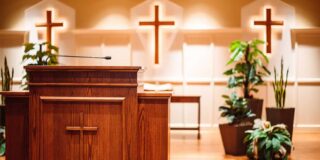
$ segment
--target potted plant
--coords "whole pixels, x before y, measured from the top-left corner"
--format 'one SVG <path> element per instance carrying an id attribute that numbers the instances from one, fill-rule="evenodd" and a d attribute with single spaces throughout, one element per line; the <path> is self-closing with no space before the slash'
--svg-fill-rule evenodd
<path id="1" fill-rule="evenodd" d="M 256 119 L 254 125 L 253 130 L 250 130 L 246 131 L 246 138 L 245 136 L 244 142 L 248 145 L 247 148 L 247 155 L 250 159 L 263 160 L 287 160 L 288 158 L 288 153 L 287 148 L 290 148 L 292 144 L 290 139 L 290 135 L 286 128 L 287 127 L 283 124 L 278 124 L 273 126 L 268 122 L 264 122 L 259 119 Z"/>
<path id="2" fill-rule="evenodd" d="M 1 79 L 2 85 L 1 83 L 2 89 L 2 91 L 8 91 L 12 90 L 13 82 L 14 70 L 12 67 L 11 74 L 10 73 L 9 67 L 8 66 L 7 59 L 5 56 L 4 61 L 4 68 L 5 69 L 1 68 Z M 4 97 L 2 97 L 1 100 L 2 103 L 0 104 L 4 104 Z"/>
<path id="3" fill-rule="evenodd" d="M 222 112 L 220 116 L 226 118 L 228 122 L 227 124 L 219 124 L 220 133 L 221 135 L 223 144 L 225 151 L 226 154 L 237 155 L 245 155 L 246 151 L 246 147 L 243 143 L 243 140 L 245 136 L 245 131 L 252 128 L 252 120 L 250 120 L 250 118 L 255 116 L 247 106 L 247 100 L 243 98 L 238 97 L 236 93 L 232 93 L 231 96 L 224 95 L 222 96 L 226 99 L 225 101 L 227 106 L 220 106 L 218 110 Z"/>
<path id="4" fill-rule="evenodd" d="M 237 88 L 237 87 L 241 88 L 243 93 L 243 97 L 248 100 L 248 106 L 252 111 L 252 112 L 256 114 L 257 118 L 261 118 L 263 105 L 263 99 L 255 99 L 252 94 L 253 92 L 257 93 L 259 91 L 256 87 L 263 84 L 264 82 L 262 78 L 271 74 L 265 65 L 264 67 L 264 63 L 269 63 L 269 59 L 259 48 L 260 45 L 264 44 L 264 42 L 260 40 L 254 40 L 249 42 L 243 41 L 235 41 L 231 43 L 230 49 L 231 55 L 230 59 L 227 63 L 227 65 L 233 64 L 232 68 L 224 72 L 224 75 L 229 76 L 228 83 L 228 88 Z"/>
<path id="5" fill-rule="evenodd" d="M 54 65 L 58 64 L 57 53 L 58 55 L 59 49 L 59 48 L 46 42 L 42 43 L 38 43 L 40 44 L 32 43 L 28 43 L 24 44 L 25 50 L 24 49 L 24 54 L 21 61 L 29 63 L 26 65 Z M 22 86 L 24 90 L 28 90 L 28 84 L 27 86 L 28 80 L 28 76 L 26 73 L 23 77 L 23 81 Z M 43 49 L 46 48 L 48 49 Z"/>
<path id="6" fill-rule="evenodd" d="M 276 105 L 276 107 L 266 109 L 267 116 L 267 120 L 271 122 L 271 124 L 277 124 L 282 123 L 286 125 L 290 134 L 292 139 L 293 128 L 294 116 L 295 108 L 285 108 L 286 95 L 287 91 L 286 89 L 287 87 L 288 79 L 289 69 L 287 69 L 285 78 L 284 80 L 283 60 L 281 58 L 280 76 L 278 80 L 277 75 L 277 71 L 275 67 L 274 68 L 274 78 L 273 87 Z"/>
<path id="7" fill-rule="evenodd" d="M 5 131 L 5 126 L 1 126 L 0 129 L 0 156 L 4 156 L 6 152 L 6 146 Z"/>
<path id="8" fill-rule="evenodd" d="M 14 73 L 14 69 L 12 67 L 11 74 L 10 73 L 7 61 L 7 59 L 5 56 L 4 61 L 4 68 L 1 68 L 1 77 L 2 85 L 1 83 L 2 89 L 2 91 L 8 91 L 12 90 Z M 1 97 L 0 114 L 0 156 L 3 156 L 5 153 L 5 138 L 4 134 L 5 130 L 5 101 L 4 97 Z"/>

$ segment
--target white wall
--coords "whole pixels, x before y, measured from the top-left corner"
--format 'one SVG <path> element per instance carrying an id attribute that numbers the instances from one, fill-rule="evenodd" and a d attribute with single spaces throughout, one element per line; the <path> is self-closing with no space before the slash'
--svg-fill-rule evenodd
<path id="1" fill-rule="evenodd" d="M 133 22 L 125 29 L 110 29 L 111 22 L 106 22 L 109 29 L 103 27 L 88 29 L 70 29 L 67 34 L 57 33 L 59 37 L 65 37 L 63 43 L 59 46 L 64 54 L 95 56 L 113 56 L 111 61 L 88 59 L 73 59 L 63 60 L 63 65 L 137 65 L 146 67 L 146 70 L 141 77 L 141 81 L 160 84 L 165 83 L 172 83 L 174 87 L 174 94 L 185 95 L 201 95 L 201 120 L 203 128 L 213 126 L 220 122 L 218 108 L 225 103 L 220 95 L 232 92 L 226 86 L 226 78 L 222 74 L 227 68 L 226 63 L 230 54 L 228 50 L 229 45 L 233 40 L 240 39 L 248 40 L 255 38 L 263 38 L 264 30 L 250 30 L 250 26 L 244 25 L 240 28 L 223 28 L 217 29 L 213 24 L 205 29 L 197 28 L 195 24 L 185 25 L 194 30 L 182 28 L 179 24 L 172 29 L 167 28 L 164 37 L 174 37 L 172 42 L 164 38 L 164 48 L 161 52 L 160 65 L 154 65 L 154 55 L 152 51 L 152 44 L 148 42 L 152 33 L 152 28 L 148 32 L 138 29 L 143 33 L 139 35 L 135 21 L 140 20 L 134 17 L 126 17 Z M 275 65 L 279 67 L 281 55 L 285 57 L 285 66 L 290 68 L 290 84 L 288 88 L 287 106 L 296 107 L 295 123 L 300 126 L 320 126 L 319 110 L 320 84 L 320 42 L 320 29 L 305 29 L 296 31 L 292 30 L 294 26 L 291 24 L 275 32 L 273 43 L 273 52 L 270 56 L 270 70 Z M 22 44 L 27 37 L 25 33 L 15 34 L 4 30 L 0 35 L 0 61 L 1 65 L 4 55 L 8 56 L 9 64 L 14 66 L 16 70 L 15 80 L 21 79 L 22 64 L 20 64 L 23 51 Z M 185 125 L 190 126 L 196 124 L 196 104 L 173 104 L 171 108 L 171 123 L 175 126 Z M 258 1 L 264 4 L 265 0 L 259 0 L 243 8 L 243 24 L 247 24 L 251 17 L 263 14 L 264 5 L 259 5 Z M 256 97 L 265 99 L 264 107 L 274 105 L 273 91 L 270 83 L 272 76 L 267 78 L 267 85 L 261 86 L 259 92 Z M 163 3 L 161 7 L 166 8 L 166 15 L 181 17 L 183 8 L 164 0 L 155 3 Z M 294 16 L 290 6 L 286 6 L 290 9 L 284 9 L 277 18 L 282 18 L 287 20 L 294 21 Z M 144 8 L 152 7 L 153 1 L 148 1 L 137 6 Z M 274 8 L 281 8 L 282 3 L 277 2 L 281 0 L 268 0 L 268 2 L 276 1 Z M 152 17 L 150 10 L 142 13 L 147 19 Z M 74 52 L 69 46 L 74 45 Z M 257 9 L 253 11 L 250 6 Z"/>

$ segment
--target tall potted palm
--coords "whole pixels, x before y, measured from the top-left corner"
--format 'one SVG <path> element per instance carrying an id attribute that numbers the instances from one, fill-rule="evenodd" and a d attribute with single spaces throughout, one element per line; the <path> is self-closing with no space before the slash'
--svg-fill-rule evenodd
<path id="1" fill-rule="evenodd" d="M 275 67 L 274 70 L 274 78 L 273 87 L 276 105 L 276 107 L 268 108 L 266 110 L 267 116 L 267 120 L 271 122 L 271 124 L 278 124 L 282 123 L 286 125 L 292 139 L 293 130 L 294 116 L 295 108 L 285 108 L 286 97 L 287 89 L 286 91 L 288 80 L 289 69 L 287 69 L 286 74 L 284 79 L 283 60 L 281 58 L 280 76 L 278 80 L 277 75 L 277 71 Z"/>
<path id="2" fill-rule="evenodd" d="M 246 147 L 244 143 L 243 144 L 243 140 L 245 136 L 245 131 L 251 129 L 253 125 L 252 120 L 250 120 L 250 118 L 255 116 L 247 106 L 247 100 L 243 98 L 238 97 L 236 93 L 232 93 L 231 96 L 223 95 L 225 99 L 226 106 L 220 106 L 218 111 L 222 112 L 220 116 L 227 119 L 228 123 L 224 124 L 219 124 L 220 133 L 221 135 L 223 144 L 225 151 L 226 154 L 237 155 L 245 155 L 246 151 Z"/>
<path id="3" fill-rule="evenodd" d="M 231 43 L 230 48 L 231 55 L 230 59 L 227 63 L 227 65 L 233 65 L 233 67 L 228 70 L 224 72 L 224 75 L 229 76 L 228 83 L 228 88 L 242 88 L 243 97 L 248 100 L 248 107 L 256 114 L 257 118 L 261 118 L 263 105 L 263 100 L 254 98 L 253 94 L 258 92 L 257 86 L 264 84 L 263 77 L 270 75 L 270 72 L 264 64 L 269 63 L 269 59 L 259 48 L 260 45 L 264 44 L 264 42 L 260 40 L 254 40 L 249 42 L 243 41 L 235 41 Z"/>

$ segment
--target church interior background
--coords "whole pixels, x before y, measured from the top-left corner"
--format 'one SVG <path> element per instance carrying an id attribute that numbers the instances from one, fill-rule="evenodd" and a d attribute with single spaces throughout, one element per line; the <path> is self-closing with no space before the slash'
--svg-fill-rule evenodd
<path id="1" fill-rule="evenodd" d="M 144 68 L 138 74 L 139 85 L 143 88 L 143 83 L 158 85 L 170 84 L 173 88 L 173 94 L 186 95 L 201 95 L 201 128 L 204 130 L 217 127 L 219 123 L 225 122 L 220 116 L 219 107 L 225 103 L 221 95 L 233 92 L 226 87 L 228 78 L 222 73 L 229 68 L 226 64 L 230 56 L 229 47 L 231 42 L 235 40 L 247 40 L 258 39 L 267 40 L 266 27 L 262 25 L 255 25 L 254 21 L 266 21 L 267 9 L 271 9 L 271 20 L 284 22 L 280 25 L 273 25 L 270 35 L 272 47 L 267 54 L 270 60 L 267 66 L 269 70 L 273 71 L 273 67 L 280 69 L 281 56 L 284 60 L 284 68 L 290 68 L 288 81 L 286 105 L 295 108 L 295 119 L 294 124 L 295 128 L 319 129 L 320 125 L 319 107 L 320 101 L 320 21 L 318 9 L 320 2 L 316 0 L 301 1 L 297 0 L 183 0 L 97 0 L 93 1 L 79 0 L 18 0 L 14 1 L 2 0 L 0 8 L 0 64 L 4 64 L 4 57 L 7 57 L 9 66 L 15 69 L 13 90 L 22 90 L 20 86 L 23 73 L 22 57 L 24 50 L 23 44 L 27 42 L 44 42 L 46 38 L 46 27 L 36 27 L 35 24 L 46 22 L 47 11 L 52 11 L 52 22 L 60 22 L 64 25 L 52 28 L 52 43 L 60 48 L 59 55 L 104 57 L 111 56 L 111 60 L 73 58 L 59 58 L 60 65 L 99 66 L 140 66 Z M 197 107 L 193 104 L 170 104 L 170 127 L 192 127 L 197 125 Z M 264 100 L 263 108 L 275 106 L 273 87 L 273 72 L 270 76 L 265 78 L 265 84 L 259 87 L 259 92 L 254 96 Z M 156 36 L 154 26 L 156 19 L 160 25 Z M 267 53 L 265 45 L 262 50 Z M 267 115 L 264 110 L 262 118 Z"/>

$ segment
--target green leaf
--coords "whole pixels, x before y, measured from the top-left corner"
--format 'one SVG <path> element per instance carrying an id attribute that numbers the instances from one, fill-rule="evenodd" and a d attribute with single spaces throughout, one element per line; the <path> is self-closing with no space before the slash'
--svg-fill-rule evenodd
<path id="1" fill-rule="evenodd" d="M 257 65 L 262 66 L 263 66 L 263 65 L 260 59 L 256 59 L 254 60 Z"/>
<path id="2" fill-rule="evenodd" d="M 225 71 L 223 74 L 227 76 L 229 76 L 233 74 L 234 74 L 233 69 L 228 69 L 230 70 Z"/>
<path id="3" fill-rule="evenodd" d="M 280 142 L 277 138 L 273 138 L 272 141 L 273 150 L 274 152 L 278 152 L 281 146 Z"/>
<path id="4" fill-rule="evenodd" d="M 33 43 L 27 43 L 25 44 L 24 45 L 25 48 L 24 51 L 26 53 L 34 49 L 35 44 Z"/>
<path id="5" fill-rule="evenodd" d="M 269 149 L 272 145 L 272 141 L 268 139 L 266 141 L 266 149 Z"/>
<path id="6" fill-rule="evenodd" d="M 6 144 L 4 143 L 3 142 L 0 146 L 0 156 L 4 156 L 5 154 L 6 148 Z"/>
<path id="7" fill-rule="evenodd" d="M 57 53 L 59 52 L 59 48 L 53 45 L 49 44 L 48 45 L 49 50 L 54 50 L 56 54 Z"/>
<path id="8" fill-rule="evenodd" d="M 262 138 L 258 141 L 260 141 L 259 146 L 258 145 L 259 150 L 263 149 L 265 146 L 267 142 L 267 139 L 266 141 L 267 138 Z"/>
<path id="9" fill-rule="evenodd" d="M 252 91 L 256 93 L 259 91 L 257 88 L 251 88 L 250 91 Z"/>
<path id="10" fill-rule="evenodd" d="M 227 95 L 222 95 L 223 98 L 228 99 L 229 99 L 229 96 Z"/>
<path id="11" fill-rule="evenodd" d="M 265 55 L 262 51 L 258 50 L 258 54 L 259 52 L 261 56 L 262 54 L 262 56 L 265 60 L 268 64 L 269 63 L 269 59 L 266 54 Z"/>
<path id="12" fill-rule="evenodd" d="M 269 76 L 271 73 L 266 66 L 262 66 L 263 69 Z"/>

